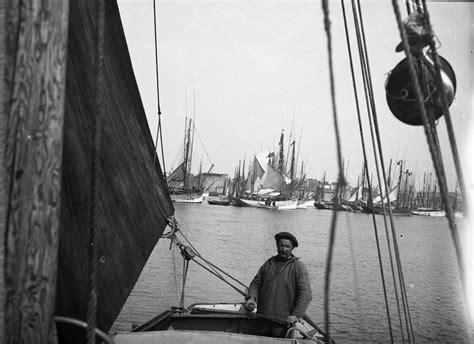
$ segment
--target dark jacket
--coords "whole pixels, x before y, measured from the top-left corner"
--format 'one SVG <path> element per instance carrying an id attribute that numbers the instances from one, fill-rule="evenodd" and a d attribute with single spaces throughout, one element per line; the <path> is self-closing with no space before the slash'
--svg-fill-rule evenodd
<path id="1" fill-rule="evenodd" d="M 257 274 L 252 281 L 249 288 L 248 295 L 254 297 L 257 301 L 257 312 L 285 321 L 289 315 L 294 315 L 300 318 L 303 317 L 312 298 L 312 294 L 307 271 L 305 265 L 298 258 L 294 257 L 284 264 L 282 268 L 275 274 L 275 268 L 276 256 L 269 259 L 262 265 Z"/>

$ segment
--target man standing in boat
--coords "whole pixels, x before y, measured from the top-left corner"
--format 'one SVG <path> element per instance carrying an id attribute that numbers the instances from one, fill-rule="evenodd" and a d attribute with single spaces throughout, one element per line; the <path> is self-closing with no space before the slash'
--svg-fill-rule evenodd
<path id="1" fill-rule="evenodd" d="M 270 258 L 261 266 L 251 283 L 248 292 L 245 305 L 248 311 L 252 311 L 257 304 L 257 312 L 286 323 L 290 326 L 303 317 L 312 298 L 312 293 L 309 281 L 307 270 L 303 262 L 292 254 L 293 249 L 298 246 L 298 242 L 295 236 L 287 232 L 281 232 L 275 235 L 277 250 L 277 255 Z M 284 337 L 287 328 L 283 325 L 272 329 L 272 334 L 276 337 Z"/>

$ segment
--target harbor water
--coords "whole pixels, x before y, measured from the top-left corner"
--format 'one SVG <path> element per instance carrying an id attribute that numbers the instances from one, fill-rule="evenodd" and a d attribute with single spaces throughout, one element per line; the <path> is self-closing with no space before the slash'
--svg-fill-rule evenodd
<path id="1" fill-rule="evenodd" d="M 292 252 L 307 265 L 314 297 L 306 313 L 323 329 L 325 324 L 324 297 L 325 270 L 332 211 L 305 209 L 286 211 L 203 204 L 175 204 L 175 216 L 183 234 L 202 256 L 244 283 L 248 285 L 262 263 L 277 252 L 273 235 L 280 231 L 289 231 L 299 239 L 299 246 Z M 388 250 L 386 231 L 382 215 L 376 215 L 376 226 L 379 239 L 383 274 L 388 297 L 388 313 L 385 305 L 382 280 L 372 215 L 358 213 L 338 212 L 330 283 L 329 318 L 331 337 L 337 342 L 390 342 L 390 326 L 394 341 L 403 342 L 402 337 Z M 397 242 L 407 294 L 409 312 L 416 342 L 437 342 L 466 343 L 470 342 L 466 308 L 460 282 L 454 247 L 446 219 L 414 216 L 406 217 L 394 217 Z M 173 306 L 179 305 L 182 283 L 183 258 L 176 249 L 170 250 L 170 241 L 162 238 L 155 248 L 111 332 L 127 331 Z M 242 296 L 198 265 L 191 261 L 185 287 L 185 304 L 213 302 L 243 302 Z M 458 219 L 461 234 L 468 229 L 462 219 Z M 407 324 L 402 320 L 403 328 Z"/>

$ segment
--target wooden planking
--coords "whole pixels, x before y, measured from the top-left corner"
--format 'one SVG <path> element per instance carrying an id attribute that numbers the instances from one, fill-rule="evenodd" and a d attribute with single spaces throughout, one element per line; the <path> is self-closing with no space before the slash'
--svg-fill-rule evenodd
<path id="1" fill-rule="evenodd" d="M 156 331 L 137 333 L 139 332 L 121 333 L 115 334 L 113 338 L 115 344 L 137 344 L 160 343 L 189 344 L 206 344 L 210 343 L 229 344 L 296 344 L 300 342 L 295 339 L 278 338 L 250 335 L 235 333 L 204 331 L 176 331 L 171 330 L 167 331 Z M 308 341 L 308 343 L 314 343 L 314 341 Z"/>
<path id="2" fill-rule="evenodd" d="M 2 343 L 51 343 L 55 343 L 54 311 L 59 223 L 62 140 L 64 106 L 68 9 L 68 1 L 58 0 L 42 1 L 5 1 L 5 45 L 5 78 L 2 78 L 6 125 L 6 136 L 4 157 L 6 190 L 5 277 L 5 331 Z"/>
<path id="3" fill-rule="evenodd" d="M 118 315 L 151 252 L 166 226 L 165 219 L 174 212 L 154 149 L 153 143 L 133 71 L 116 1 L 106 1 L 105 40 L 105 109 L 102 142 L 102 183 L 101 202 L 103 213 L 98 248 L 100 259 L 98 294 L 98 326 L 105 331 L 109 329 Z M 94 57 L 95 1 L 80 0 L 71 3 L 67 74 L 62 191 L 57 310 L 57 314 L 85 320 L 87 308 L 89 213 L 91 198 L 89 187 L 91 179 L 93 132 Z M 60 340 L 71 342 L 71 327 L 63 327 L 59 331 Z"/>

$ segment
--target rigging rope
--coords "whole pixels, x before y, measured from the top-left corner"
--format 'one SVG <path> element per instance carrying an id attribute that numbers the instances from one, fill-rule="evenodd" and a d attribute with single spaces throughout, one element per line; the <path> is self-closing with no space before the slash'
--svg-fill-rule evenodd
<path id="1" fill-rule="evenodd" d="M 176 220 L 173 216 L 166 220 L 171 229 L 171 231 L 163 235 L 162 238 L 167 238 L 171 240 L 171 245 L 174 244 L 180 249 L 182 255 L 186 262 L 192 260 L 197 264 L 227 284 L 243 296 L 247 296 L 248 285 L 246 285 L 203 257 L 186 237 L 183 232 L 179 228 Z M 181 298 L 181 307 L 184 307 L 184 285 L 188 267 L 184 265 L 183 270 L 183 284 Z M 221 272 L 225 275 L 245 288 L 244 290 L 239 289 L 224 277 Z M 176 236 L 177 233 L 181 233 L 180 234 L 189 246 L 184 246 Z M 193 258 L 200 258 L 205 264 L 195 259 Z"/>
<path id="2" fill-rule="evenodd" d="M 159 91 L 158 64 L 157 39 L 156 9 L 155 0 L 153 0 L 154 26 L 154 36 L 155 58 L 156 83 L 157 99 L 157 105 L 158 119 L 157 130 L 154 144 L 153 161 L 153 165 L 151 173 L 152 195 L 156 205 L 159 209 L 162 216 L 164 217 L 166 216 L 166 212 L 164 208 L 157 198 L 155 191 L 155 178 L 154 178 L 156 171 L 157 154 L 158 140 L 160 140 L 163 170 L 162 173 L 164 180 L 165 187 L 167 186 L 164 154 L 164 150 L 162 136 L 161 118 L 160 97 Z"/>
<path id="3" fill-rule="evenodd" d="M 156 84 L 157 109 L 158 118 L 157 131 L 155 142 L 155 150 L 154 159 L 156 159 L 156 151 L 158 144 L 158 138 L 160 141 L 162 160 L 163 176 L 166 183 L 166 172 L 164 154 L 164 148 L 162 135 L 161 118 L 160 92 L 159 83 L 159 71 L 158 54 L 157 31 L 156 8 L 156 0 L 153 0 L 154 25 L 154 38 L 155 60 Z"/>
<path id="4" fill-rule="evenodd" d="M 363 67 L 364 71 L 364 76 L 367 83 L 367 87 L 370 103 L 371 113 L 376 136 L 378 154 L 379 152 L 383 184 L 387 198 L 388 211 L 392 240 L 397 268 L 399 282 L 404 313 L 405 315 L 406 328 L 410 341 L 410 332 L 411 334 L 411 339 L 414 340 L 413 331 L 406 290 L 401 262 L 395 225 L 394 224 L 392 210 L 390 204 L 390 192 L 385 171 L 384 161 L 377 116 L 375 105 L 369 61 L 367 53 L 367 48 L 365 40 L 365 33 L 361 11 L 360 0 L 358 0 L 358 16 L 360 20 L 360 26 L 361 48 L 362 52 L 361 57 L 361 61 L 364 61 Z M 387 241 L 390 242 L 385 215 L 385 205 L 382 198 L 382 211 L 386 228 Z M 379 172 L 377 172 L 380 187 L 382 185 Z M 396 280 L 394 276 L 394 288 L 396 289 Z M 399 314 L 399 320 L 401 326 L 401 319 Z M 353 1 L 353 7 L 355 12 L 354 0 Z M 403 339 L 403 327 L 402 329 L 402 341 Z M 398 306 L 398 297 L 397 298 L 397 308 Z M 392 256 L 390 252 L 390 260 Z M 395 289 L 396 294 L 398 295 L 398 293 Z M 389 245 L 389 252 L 391 250 Z"/>
<path id="5" fill-rule="evenodd" d="M 211 163 L 212 167 L 213 165 L 212 161 L 207 151 L 204 146 L 203 142 L 194 124 L 194 130 L 196 133 L 203 149 L 207 157 Z"/>
<path id="6" fill-rule="evenodd" d="M 362 124 L 360 108 L 354 69 L 351 46 L 349 38 L 348 28 L 344 0 L 341 0 L 345 31 L 350 65 L 353 88 L 356 105 L 357 117 L 358 119 L 359 131 L 363 153 L 365 174 L 368 176 L 368 172 L 367 155 L 364 134 Z M 380 245 L 380 241 L 378 235 L 377 225 L 374 212 L 372 210 L 372 217 L 376 244 L 381 278 L 383 291 L 388 323 L 391 342 L 393 342 L 393 334 L 392 330 L 391 319 L 386 286 L 381 252 Z M 372 196 L 369 190 L 369 201 L 368 204 L 372 204 Z M 367 178 L 368 184 L 368 188 L 372 191 L 369 178 Z"/>
<path id="7" fill-rule="evenodd" d="M 89 268 L 90 272 L 89 279 L 89 299 L 87 311 L 87 344 L 95 344 L 96 340 L 96 335 L 95 331 L 96 327 L 97 305 L 97 286 L 98 264 L 97 245 L 98 233 L 101 225 L 100 220 L 101 213 L 100 202 L 101 180 L 101 146 L 102 124 L 105 109 L 104 98 L 104 45 L 105 9 L 105 0 L 99 0 L 97 3 L 97 15 L 95 62 L 95 94 L 94 101 L 95 105 L 93 135 L 94 135 L 93 150 L 93 158 L 91 190 L 92 195 L 91 210 L 91 216 L 89 244 Z"/>
<path id="8" fill-rule="evenodd" d="M 185 287 L 187 274 L 189 265 L 189 261 L 188 259 L 184 259 L 183 262 L 183 271 L 182 284 L 182 288 L 180 304 L 180 308 L 184 308 L 184 303 Z"/>
<path id="9" fill-rule="evenodd" d="M 469 204 L 469 196 L 465 184 L 460 160 L 455 136 L 450 113 L 446 92 L 442 92 L 442 102 L 447 131 L 452 153 L 461 193 L 465 203 Z M 426 30 L 429 34 L 430 39 L 429 44 L 431 55 L 434 61 L 437 89 L 443 90 L 444 86 L 441 75 L 441 65 L 436 46 L 435 37 L 432 27 L 429 13 L 426 6 L 426 1 L 423 0 L 424 22 Z M 466 211 L 469 209 L 466 206 Z"/>
<path id="10" fill-rule="evenodd" d="M 322 0 L 322 7 L 324 15 L 324 26 L 327 39 L 328 61 L 329 67 L 330 89 L 332 103 L 333 117 L 333 122 L 335 131 L 338 166 L 338 180 L 336 190 L 336 194 L 338 194 L 339 190 L 345 183 L 342 165 L 342 156 L 337 113 L 336 104 L 333 62 L 332 55 L 332 40 L 330 27 L 329 8 L 328 0 Z M 324 294 L 325 314 L 325 326 L 326 336 L 330 339 L 329 325 L 330 321 L 329 316 L 329 303 L 330 281 L 332 267 L 333 249 L 335 241 L 335 235 L 337 219 L 337 211 L 333 211 L 332 215 L 328 251 L 326 261 Z"/>
<path id="11" fill-rule="evenodd" d="M 402 21 L 400 11 L 396 0 L 392 0 L 392 3 L 404 49 L 408 62 L 409 69 L 411 80 L 413 84 L 419 109 L 421 114 L 431 156 L 440 188 L 442 199 L 444 204 L 452 239 L 455 249 L 462 287 L 465 296 L 466 294 L 466 284 L 464 272 L 464 266 L 462 248 L 459 235 L 452 208 L 449 201 L 443 162 L 439 148 L 436 144 L 436 136 L 432 137 L 435 133 L 430 125 L 430 120 L 423 101 L 423 94 L 417 77 L 414 58 L 411 52 L 405 28 Z M 434 35 L 431 31 L 427 34 Z M 425 9 L 427 3 L 423 3 Z M 444 90 L 443 85 L 441 90 Z"/>
<path id="12" fill-rule="evenodd" d="M 385 175 L 381 176 L 380 174 L 379 159 L 377 151 L 376 135 L 374 127 L 373 113 L 375 112 L 372 93 L 371 95 L 370 84 L 368 73 L 368 62 L 364 60 L 363 46 L 360 37 L 361 35 L 359 26 L 356 24 L 356 29 L 358 40 L 357 40 L 359 51 L 359 55 L 361 66 L 366 100 L 368 117 L 371 136 L 371 140 L 374 157 L 374 161 L 379 189 L 382 195 L 383 193 L 383 188 L 382 177 L 385 182 Z M 382 209 L 381 207 L 384 223 L 385 235 L 387 239 L 387 246 L 395 296 L 400 327 L 403 328 L 401 316 L 398 287 L 397 286 L 395 272 L 395 264 L 393 258 L 392 246 L 388 226 L 385 209 L 385 204 L 382 198 Z M 403 329 L 402 331 L 402 341 L 404 342 Z M 354 17 L 357 11 L 353 8 Z M 370 206 L 373 207 L 373 203 L 372 200 Z M 374 216 L 374 210 L 372 207 L 372 213 Z"/>

